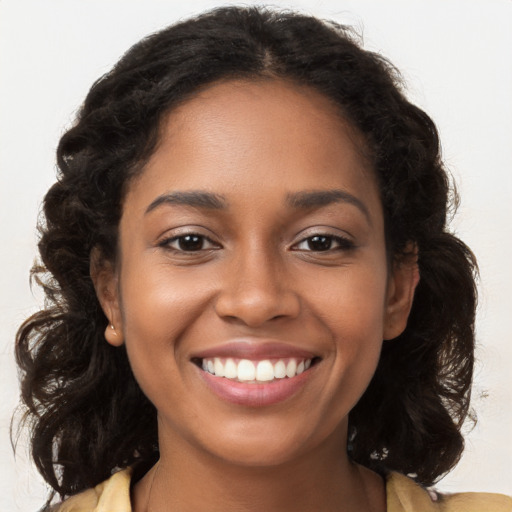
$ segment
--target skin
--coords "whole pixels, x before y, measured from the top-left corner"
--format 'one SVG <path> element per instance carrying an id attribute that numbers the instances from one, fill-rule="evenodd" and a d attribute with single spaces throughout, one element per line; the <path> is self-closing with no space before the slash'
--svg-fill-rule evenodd
<path id="1" fill-rule="evenodd" d="M 207 502 L 209 511 L 327 511 L 386 510 L 384 483 L 379 476 L 350 462 L 346 454 L 347 416 L 369 383 L 377 365 L 383 340 L 394 338 L 404 330 L 418 276 L 414 264 L 389 267 L 386 253 L 382 207 L 370 163 L 364 158 L 362 137 L 336 113 L 328 99 L 308 88 L 277 80 L 233 81 L 214 84 L 169 114 L 162 126 L 160 143 L 140 176 L 129 187 L 120 224 L 120 260 L 114 265 L 94 263 L 92 273 L 99 299 L 114 328 L 107 328 L 106 340 L 113 345 L 125 344 L 136 379 L 158 411 L 161 461 L 134 487 L 133 502 L 135 512 L 166 510 L 180 512 L 204 509 Z M 306 384 L 286 400 L 263 407 L 247 407 L 222 400 L 207 387 L 191 357 L 198 352 L 240 338 L 258 344 L 270 339 L 314 353 L 317 357 Z M 222 207 L 164 200 L 162 195 L 196 191 L 221 197 Z M 342 191 L 342 197 L 305 204 L 289 201 L 312 191 Z M 195 250 L 181 250 L 186 234 L 201 235 Z M 326 235 L 327 250 L 320 250 L 311 242 L 314 235 Z"/>

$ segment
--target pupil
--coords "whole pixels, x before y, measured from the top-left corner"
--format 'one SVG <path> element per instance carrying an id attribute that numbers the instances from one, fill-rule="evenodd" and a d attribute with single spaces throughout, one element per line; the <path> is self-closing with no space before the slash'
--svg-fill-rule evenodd
<path id="1" fill-rule="evenodd" d="M 202 237 L 195 235 L 188 235 L 180 237 L 179 242 L 179 247 L 183 250 L 188 251 L 201 250 L 203 243 Z"/>
<path id="2" fill-rule="evenodd" d="M 330 249 L 332 241 L 330 237 L 317 235 L 312 237 L 308 241 L 308 245 L 311 250 L 318 251 L 325 251 Z"/>

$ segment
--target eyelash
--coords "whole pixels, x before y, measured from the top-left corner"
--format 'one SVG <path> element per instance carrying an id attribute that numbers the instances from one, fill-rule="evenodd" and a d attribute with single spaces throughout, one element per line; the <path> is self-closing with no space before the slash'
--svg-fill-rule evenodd
<path id="1" fill-rule="evenodd" d="M 315 234 L 307 237 L 301 240 L 292 247 L 292 250 L 320 253 L 324 252 L 326 253 L 334 251 L 348 251 L 353 249 L 357 246 L 349 239 L 341 236 L 319 233 L 315 233 Z M 313 249 L 309 244 L 315 243 L 315 240 L 320 243 L 327 241 L 330 247 L 323 249 Z M 299 248 L 303 244 L 308 244 L 308 248 Z M 336 247 L 332 247 L 333 243 L 337 245 Z"/>
<path id="2" fill-rule="evenodd" d="M 203 235 L 196 233 L 187 233 L 164 239 L 158 245 L 165 248 L 170 249 L 176 252 L 187 253 L 193 253 L 208 250 L 216 249 L 220 248 L 220 245 L 214 242 L 209 238 Z M 197 241 L 200 245 L 200 247 L 196 249 L 184 248 L 179 246 L 181 242 L 185 242 L 186 238 L 194 238 L 198 239 Z M 206 248 L 204 246 L 205 242 L 211 246 Z M 175 242 L 179 247 L 172 247 Z"/>
<path id="3" fill-rule="evenodd" d="M 347 238 L 329 234 L 317 233 L 301 240 L 292 246 L 293 251 L 313 252 L 318 253 L 337 251 L 341 250 L 348 251 L 355 248 L 355 244 Z M 158 244 L 161 247 L 167 248 L 177 252 L 186 253 L 190 253 L 219 249 L 220 245 L 203 235 L 195 233 L 188 233 L 165 239 Z M 186 239 L 196 239 L 191 242 L 197 244 L 198 248 L 185 248 L 180 244 L 187 243 Z M 321 244 L 325 244 L 326 248 L 312 248 L 311 245 L 316 243 Z M 301 244 L 308 244 L 308 248 L 301 248 Z M 210 247 L 203 247 L 206 243 Z M 177 247 L 172 245 L 177 243 Z M 332 247 L 333 243 L 337 246 Z"/>

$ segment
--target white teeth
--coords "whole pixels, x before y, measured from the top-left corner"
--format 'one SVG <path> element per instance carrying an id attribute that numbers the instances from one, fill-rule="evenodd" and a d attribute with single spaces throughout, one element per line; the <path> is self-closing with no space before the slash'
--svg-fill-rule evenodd
<path id="1" fill-rule="evenodd" d="M 256 380 L 261 381 L 270 381 L 274 379 L 274 368 L 271 362 L 267 360 L 263 360 L 258 363 L 256 371 Z"/>
<path id="2" fill-rule="evenodd" d="M 293 359 L 291 359 L 288 363 L 286 369 L 286 376 L 290 378 L 296 375 L 297 364 L 295 360 Z"/>
<path id="3" fill-rule="evenodd" d="M 237 366 L 233 360 L 233 359 L 229 358 L 226 362 L 224 368 L 224 377 L 232 379 L 236 379 L 238 375 L 238 371 Z"/>
<path id="4" fill-rule="evenodd" d="M 286 377 L 286 366 L 284 362 L 285 361 L 279 360 L 274 366 L 274 378 L 280 379 Z"/>
<path id="5" fill-rule="evenodd" d="M 219 358 L 214 358 L 214 372 L 216 376 L 223 377 L 225 376 L 225 373 L 224 366 Z"/>
<path id="6" fill-rule="evenodd" d="M 243 381 L 250 381 L 255 380 L 256 373 L 256 369 L 254 364 L 251 360 L 242 359 L 238 364 L 238 380 Z"/>
<path id="7" fill-rule="evenodd" d="M 273 362 L 270 360 L 252 361 L 247 359 L 241 359 L 238 362 L 232 358 L 223 359 L 219 357 L 213 358 L 206 358 L 202 360 L 201 365 L 203 370 L 216 376 L 236 380 L 243 382 L 268 382 L 276 379 L 291 378 L 301 374 L 311 366 L 312 360 L 291 358 L 281 359 Z"/>

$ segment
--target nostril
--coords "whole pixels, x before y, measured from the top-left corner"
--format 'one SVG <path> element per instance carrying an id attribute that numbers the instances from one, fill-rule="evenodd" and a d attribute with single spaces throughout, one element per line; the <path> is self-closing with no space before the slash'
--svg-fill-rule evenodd
<path id="1" fill-rule="evenodd" d="M 285 318 L 288 316 L 283 314 L 280 314 L 276 315 L 269 320 L 278 320 L 284 318 Z"/>
<path id="2" fill-rule="evenodd" d="M 219 295 L 214 306 L 217 315 L 223 319 L 232 322 L 238 321 L 250 327 L 256 327 L 270 321 L 276 321 L 298 317 L 301 308 L 299 298 L 291 291 L 276 289 L 255 289 L 250 287 L 223 292 Z"/>

